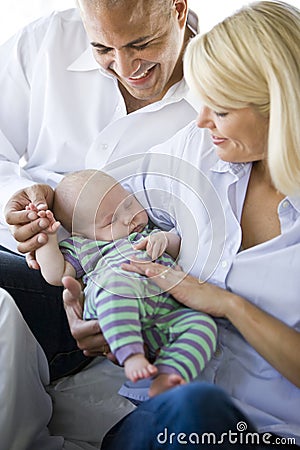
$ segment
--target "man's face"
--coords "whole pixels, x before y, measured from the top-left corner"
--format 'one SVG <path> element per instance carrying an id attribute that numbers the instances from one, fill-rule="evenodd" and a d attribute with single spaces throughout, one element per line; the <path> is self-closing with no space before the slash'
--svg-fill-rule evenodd
<path id="1" fill-rule="evenodd" d="M 171 86 L 182 78 L 182 62 L 181 53 L 183 45 L 187 7 L 186 0 L 177 0 L 166 4 L 166 12 L 155 6 L 156 1 L 144 0 L 128 0 L 121 5 L 110 8 L 103 6 L 96 8 L 95 3 L 82 0 L 80 6 L 84 24 L 91 43 L 96 61 L 107 71 L 113 74 L 131 95 L 137 99 L 151 102 L 160 100 Z"/>

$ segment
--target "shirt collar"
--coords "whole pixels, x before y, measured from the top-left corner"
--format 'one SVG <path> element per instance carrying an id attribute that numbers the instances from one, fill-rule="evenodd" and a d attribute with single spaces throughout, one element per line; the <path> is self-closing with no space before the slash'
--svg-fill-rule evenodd
<path id="1" fill-rule="evenodd" d="M 199 32 L 199 22 L 198 17 L 196 13 L 190 9 L 188 10 L 187 23 L 187 27 L 191 30 L 194 35 L 197 35 Z"/>
<path id="2" fill-rule="evenodd" d="M 290 203 L 298 213 L 299 215 L 300 213 L 300 197 L 298 196 L 288 196 L 287 199 L 288 199 Z"/>
<path id="3" fill-rule="evenodd" d="M 239 179 L 252 168 L 252 163 L 233 163 L 224 161 L 219 159 L 216 163 L 211 169 L 212 171 L 220 173 L 231 173 Z M 297 212 L 300 214 L 300 196 L 287 196 L 286 198 Z"/>
<path id="4" fill-rule="evenodd" d="M 94 58 L 92 50 L 90 46 L 88 46 L 80 56 L 75 59 L 68 67 L 67 70 L 72 71 L 84 71 L 99 70 L 100 66 L 99 65 Z"/>
<path id="5" fill-rule="evenodd" d="M 234 175 L 238 178 L 241 178 L 245 173 L 249 171 L 253 164 L 249 163 L 235 163 L 224 161 L 220 159 L 219 159 L 216 163 L 211 169 L 212 171 L 220 173 L 230 173 Z"/>

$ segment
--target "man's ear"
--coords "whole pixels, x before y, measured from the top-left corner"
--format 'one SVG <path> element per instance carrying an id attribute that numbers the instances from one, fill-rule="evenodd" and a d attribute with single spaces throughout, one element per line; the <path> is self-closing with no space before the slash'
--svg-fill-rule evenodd
<path id="1" fill-rule="evenodd" d="M 187 1 L 188 0 L 174 0 L 174 7 L 177 13 L 177 19 L 179 23 L 181 28 L 185 27 L 188 12 Z"/>

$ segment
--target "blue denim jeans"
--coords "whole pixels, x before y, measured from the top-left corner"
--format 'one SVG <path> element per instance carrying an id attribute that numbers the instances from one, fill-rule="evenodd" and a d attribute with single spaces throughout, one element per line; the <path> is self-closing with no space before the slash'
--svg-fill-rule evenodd
<path id="1" fill-rule="evenodd" d="M 249 448 L 256 449 L 264 449 L 298 448 L 294 446 L 272 445 L 276 436 L 259 435 L 252 424 L 236 406 L 225 392 L 213 384 L 194 382 L 167 391 L 143 403 L 135 410 L 114 426 L 106 435 L 101 446 L 101 450 L 114 450 L 118 449 L 135 450 L 193 450 L 199 448 L 215 449 L 219 448 L 241 450 Z"/>
<path id="2" fill-rule="evenodd" d="M 23 256 L 11 252 L 0 246 L 0 286 L 8 291 L 14 299 L 24 318 L 37 340 L 43 349 L 49 363 L 50 375 L 51 381 L 66 375 L 78 372 L 83 367 L 90 362 L 91 358 L 86 358 L 78 348 L 75 341 L 70 332 L 69 327 L 62 300 L 62 288 L 58 287 L 52 286 L 45 282 L 40 272 L 36 270 L 29 269 Z"/>

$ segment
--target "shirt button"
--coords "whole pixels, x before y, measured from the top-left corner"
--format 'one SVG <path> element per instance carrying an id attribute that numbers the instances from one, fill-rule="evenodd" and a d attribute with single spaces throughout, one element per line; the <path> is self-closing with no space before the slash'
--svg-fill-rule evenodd
<path id="1" fill-rule="evenodd" d="M 284 209 L 285 208 L 286 209 L 287 208 L 291 205 L 290 204 L 288 200 L 285 200 L 282 205 Z"/>
<path id="2" fill-rule="evenodd" d="M 116 107 L 116 111 L 119 112 L 123 109 L 122 108 L 120 105 Z"/>
<path id="3" fill-rule="evenodd" d="M 224 259 L 221 263 L 222 268 L 224 268 L 224 269 L 228 266 L 228 262 L 225 260 Z"/>
<path id="4" fill-rule="evenodd" d="M 101 146 L 103 150 L 105 150 L 109 147 L 108 146 L 107 144 L 102 144 L 102 146 Z"/>

